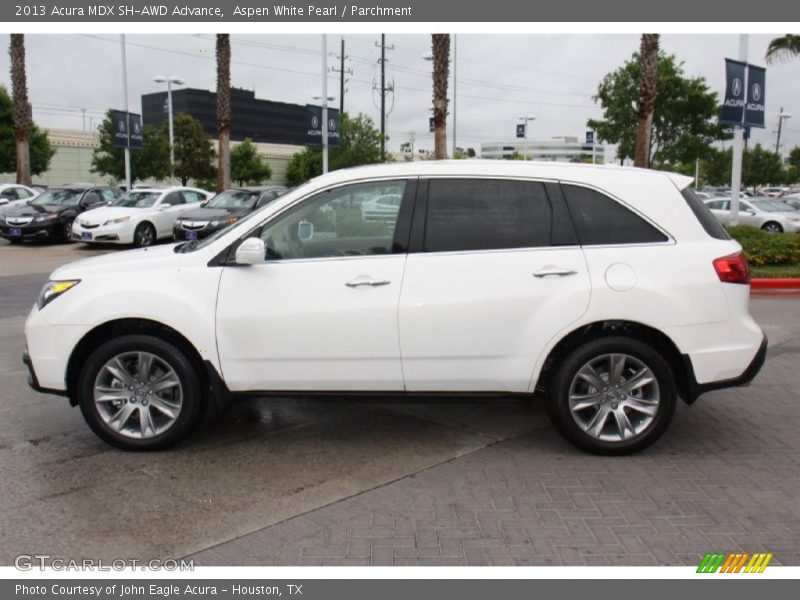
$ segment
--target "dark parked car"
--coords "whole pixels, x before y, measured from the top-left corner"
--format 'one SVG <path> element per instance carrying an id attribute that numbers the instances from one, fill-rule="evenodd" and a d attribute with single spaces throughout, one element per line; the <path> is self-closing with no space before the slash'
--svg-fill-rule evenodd
<path id="1" fill-rule="evenodd" d="M 174 239 L 180 241 L 202 239 L 231 224 L 257 209 L 266 205 L 286 193 L 287 188 L 280 186 L 269 186 L 267 187 L 235 188 L 226 190 L 216 195 L 203 206 L 184 213 L 177 219 L 173 227 Z"/>
<path id="2" fill-rule="evenodd" d="M 49 189 L 38 196 L 27 205 L 8 210 L 0 219 L 0 236 L 14 243 L 35 239 L 53 239 L 68 241 L 72 240 L 72 224 L 76 216 L 82 212 L 105 204 L 116 199 L 120 194 L 118 189 L 107 186 L 79 185 L 67 185 Z"/>

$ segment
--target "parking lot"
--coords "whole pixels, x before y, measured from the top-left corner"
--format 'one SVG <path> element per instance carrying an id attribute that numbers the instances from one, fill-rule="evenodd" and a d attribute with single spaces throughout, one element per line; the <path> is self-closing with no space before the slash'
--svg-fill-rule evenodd
<path id="1" fill-rule="evenodd" d="M 109 250 L 59 244 L 12 246 L 0 240 L 0 471 L 1 564 L 12 564 L 16 554 L 35 553 L 67 558 L 125 558 L 194 557 L 196 564 L 409 564 L 692 565 L 710 551 L 773 552 L 773 564 L 800 565 L 800 392 L 796 383 L 800 352 L 800 297 L 789 295 L 754 296 L 750 309 L 770 338 L 769 360 L 752 386 L 710 393 L 691 408 L 680 404 L 669 432 L 653 448 L 632 457 L 606 458 L 582 454 L 562 440 L 549 425 L 542 405 L 510 400 L 384 402 L 290 399 L 241 401 L 174 450 L 156 454 L 134 454 L 115 451 L 97 439 L 63 398 L 36 394 L 28 388 L 21 359 L 25 315 L 49 272 L 60 264 Z"/>

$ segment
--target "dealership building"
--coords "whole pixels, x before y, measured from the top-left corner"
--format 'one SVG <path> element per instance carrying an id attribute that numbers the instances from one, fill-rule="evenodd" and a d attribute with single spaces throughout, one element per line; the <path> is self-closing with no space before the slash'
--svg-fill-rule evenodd
<path id="1" fill-rule="evenodd" d="M 271 183 L 286 183 L 286 168 L 293 155 L 304 150 L 307 135 L 305 105 L 290 104 L 256 98 L 253 91 L 234 88 L 231 92 L 231 144 L 233 148 L 247 137 L 253 141 L 259 153 L 272 170 Z M 97 132 L 61 129 L 48 129 L 48 138 L 55 151 L 47 172 L 33 178 L 34 184 L 52 186 L 76 182 L 101 183 L 115 183 L 106 176 L 91 172 L 92 153 L 99 144 Z M 197 119 L 217 147 L 216 94 L 207 90 L 184 88 L 172 92 L 173 114 L 186 113 Z M 160 92 L 141 96 L 143 123 L 159 127 L 168 119 L 166 92 Z M 15 181 L 15 173 L 0 174 L 0 183 Z"/>
<path id="2" fill-rule="evenodd" d="M 580 141 L 578 137 L 572 136 L 530 139 L 529 140 L 519 139 L 497 142 L 486 142 L 481 144 L 481 157 L 485 159 L 509 159 L 516 153 L 524 156 L 529 160 L 565 162 L 591 162 L 593 152 L 595 162 L 601 164 L 605 162 L 605 146 L 598 144 L 594 145 Z"/>

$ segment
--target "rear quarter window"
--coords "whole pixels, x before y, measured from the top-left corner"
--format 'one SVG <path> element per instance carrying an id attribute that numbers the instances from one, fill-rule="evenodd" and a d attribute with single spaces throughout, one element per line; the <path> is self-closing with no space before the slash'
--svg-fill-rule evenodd
<path id="1" fill-rule="evenodd" d="M 668 238 L 644 219 L 617 201 L 598 191 L 577 185 L 562 184 L 564 197 L 582 245 L 610 245 L 666 242 Z"/>
<path id="2" fill-rule="evenodd" d="M 707 234 L 716 239 L 725 240 L 730 239 L 730 237 L 725 229 L 710 211 L 708 207 L 697 197 L 691 188 L 686 188 L 680 192 L 682 196 Z M 725 206 L 720 206 L 719 209 L 726 209 L 728 203 L 724 202 Z"/>

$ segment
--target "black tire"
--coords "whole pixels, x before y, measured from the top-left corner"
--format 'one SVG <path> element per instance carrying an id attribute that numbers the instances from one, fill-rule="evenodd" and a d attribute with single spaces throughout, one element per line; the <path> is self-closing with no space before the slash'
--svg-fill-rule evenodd
<path id="1" fill-rule="evenodd" d="M 73 241 L 72 232 L 72 227 L 74 222 L 74 218 L 68 218 L 62 226 L 61 238 L 64 243 L 69 243 Z"/>
<path id="2" fill-rule="evenodd" d="M 775 222 L 767 222 L 762 225 L 761 229 L 769 233 L 784 233 L 783 227 L 779 223 Z"/>
<path id="3" fill-rule="evenodd" d="M 145 222 L 146 223 L 141 223 L 135 228 L 133 239 L 134 246 L 138 248 L 151 246 L 156 240 L 156 231 L 152 224 Z"/>
<path id="4" fill-rule="evenodd" d="M 677 392 L 673 373 L 667 361 L 652 347 L 638 340 L 620 336 L 595 338 L 586 342 L 566 355 L 555 368 L 549 383 L 546 404 L 548 414 L 554 427 L 569 441 L 578 448 L 594 454 L 609 455 L 623 455 L 635 453 L 651 445 L 664 433 L 673 417 L 677 401 Z M 603 440 L 589 434 L 579 425 L 570 408 L 570 393 L 573 382 L 581 368 L 593 359 L 616 353 L 628 355 L 641 362 L 653 372 L 659 397 L 657 411 L 649 424 L 630 438 L 611 441 Z M 628 410 L 627 415 L 641 416 Z M 603 399 L 604 404 L 612 401 Z"/>
<path id="5" fill-rule="evenodd" d="M 152 451 L 166 449 L 176 444 L 186 437 L 195 427 L 205 412 L 207 403 L 205 398 L 201 376 L 185 352 L 175 345 L 161 338 L 149 335 L 133 334 L 118 337 L 103 343 L 89 356 L 79 374 L 77 384 L 77 400 L 84 418 L 89 426 L 97 436 L 114 447 L 131 451 Z M 182 402 L 179 414 L 170 427 L 161 433 L 145 439 L 138 439 L 115 431 L 104 421 L 94 400 L 94 387 L 98 376 L 106 363 L 114 357 L 129 352 L 146 352 L 152 354 L 169 365 L 173 369 L 179 380 L 182 387 Z"/>

